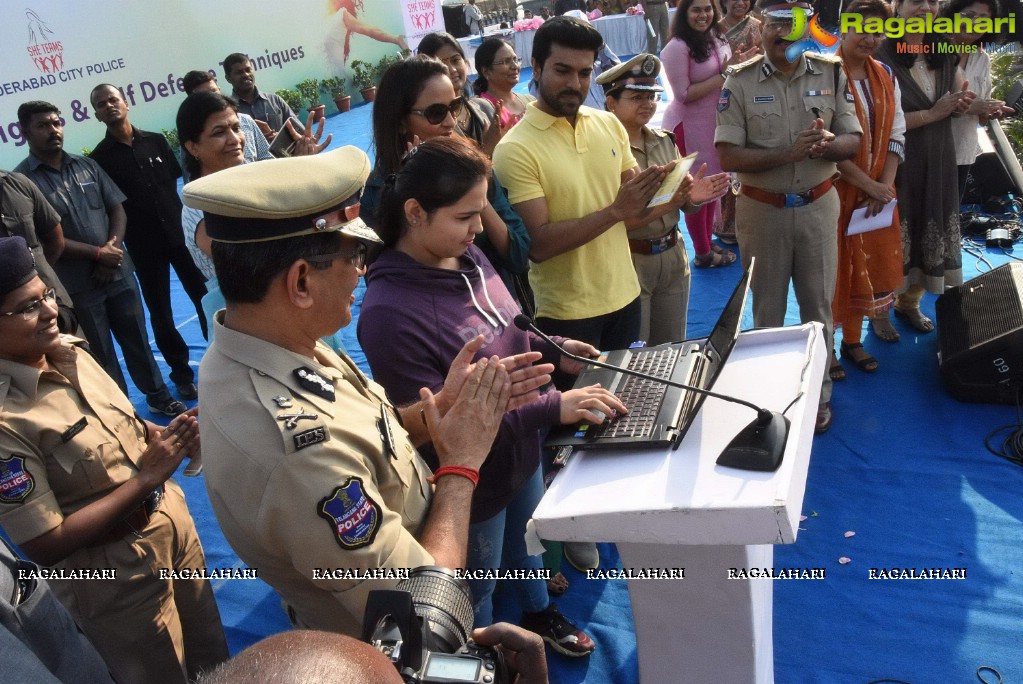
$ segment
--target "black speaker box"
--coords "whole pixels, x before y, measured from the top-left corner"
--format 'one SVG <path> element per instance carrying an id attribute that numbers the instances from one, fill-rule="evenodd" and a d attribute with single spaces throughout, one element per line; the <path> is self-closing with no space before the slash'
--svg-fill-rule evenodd
<path id="1" fill-rule="evenodd" d="M 1023 263 L 1009 263 L 947 291 L 936 300 L 940 374 L 951 394 L 960 401 L 987 403 L 1013 403 L 1023 385 Z"/>

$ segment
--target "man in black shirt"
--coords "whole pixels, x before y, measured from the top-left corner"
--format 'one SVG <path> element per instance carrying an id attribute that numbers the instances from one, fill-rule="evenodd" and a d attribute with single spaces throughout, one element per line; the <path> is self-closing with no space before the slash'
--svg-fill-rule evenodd
<path id="1" fill-rule="evenodd" d="M 91 92 L 91 100 L 97 119 L 108 127 L 106 135 L 90 155 L 115 182 L 127 198 L 123 205 L 128 218 L 125 243 L 135 265 L 136 272 L 150 317 L 156 343 L 171 369 L 171 377 L 182 399 L 196 399 L 193 369 L 189 365 L 189 348 L 175 326 L 171 304 L 169 267 L 173 266 L 184 289 L 194 305 L 204 337 L 208 334 L 200 300 L 206 294 L 205 279 L 194 263 L 185 245 L 181 224 L 181 202 L 177 192 L 177 180 L 182 174 L 177 159 L 163 135 L 137 129 L 128 120 L 128 106 L 117 87 L 102 83 Z"/>

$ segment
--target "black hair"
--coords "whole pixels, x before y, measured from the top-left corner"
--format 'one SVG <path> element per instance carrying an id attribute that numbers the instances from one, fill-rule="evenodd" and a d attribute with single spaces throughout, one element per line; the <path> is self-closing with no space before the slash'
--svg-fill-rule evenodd
<path id="1" fill-rule="evenodd" d="M 923 59 L 931 70 L 940 70 L 943 62 L 958 62 L 958 57 L 953 54 L 948 54 L 935 48 L 935 44 L 946 42 L 944 37 L 940 34 L 934 33 L 923 33 L 923 44 L 929 45 Z M 890 60 L 904 68 L 911 68 L 916 60 L 918 53 L 898 48 L 900 43 L 905 43 L 905 36 L 898 38 L 885 38 L 881 48 L 889 52 Z M 893 0 L 893 15 L 898 15 L 898 6 L 906 0 Z"/>
<path id="2" fill-rule="evenodd" d="M 262 302 L 273 280 L 289 269 L 298 260 L 338 251 L 344 239 L 340 233 L 330 232 L 255 243 L 229 243 L 212 241 L 212 258 L 220 287 L 226 301 L 230 303 L 257 303 Z M 310 267 L 323 270 L 330 267 L 331 262 L 310 261 Z"/>
<path id="3" fill-rule="evenodd" d="M 449 33 L 445 32 L 435 32 L 426 35 L 421 40 L 417 48 L 417 54 L 421 54 L 433 57 L 444 47 L 450 47 L 455 50 L 465 59 L 465 53 L 463 48 L 456 38 Z"/>
<path id="4" fill-rule="evenodd" d="M 887 0 L 853 0 L 848 6 L 843 8 L 843 14 L 858 14 L 865 18 L 870 17 L 884 19 L 892 18 L 892 7 Z M 972 2 L 977 0 L 969 0 Z"/>
<path id="5" fill-rule="evenodd" d="M 477 49 L 474 58 L 477 77 L 472 86 L 473 90 L 476 95 L 481 95 L 489 89 L 489 84 L 483 73 L 483 68 L 492 69 L 495 55 L 502 47 L 509 47 L 515 55 L 515 50 L 513 45 L 504 39 L 495 37 L 491 37 L 484 40 Z"/>
<path id="6" fill-rule="evenodd" d="M 603 36 L 590 24 L 573 17 L 563 16 L 558 16 L 548 20 L 537 30 L 534 39 L 531 57 L 539 68 L 542 69 L 555 44 L 571 49 L 592 50 L 595 62 L 600 49 L 604 46 Z"/>
<path id="7" fill-rule="evenodd" d="M 223 65 L 225 78 L 229 77 L 232 69 L 235 65 L 243 63 L 250 60 L 247 54 L 241 53 L 230 53 L 223 61 Z"/>
<path id="8" fill-rule="evenodd" d="M 93 97 L 98 90 L 105 88 L 109 88 L 117 92 L 119 97 L 123 100 L 124 98 L 122 91 L 118 87 L 108 83 L 101 83 L 93 88 L 90 92 L 89 102 L 94 106 Z"/>
<path id="9" fill-rule="evenodd" d="M 491 166 L 486 156 L 471 142 L 459 136 L 436 137 L 415 147 L 402 162 L 398 171 L 387 178 L 382 191 L 378 215 L 377 233 L 387 246 L 393 248 L 407 229 L 405 217 L 405 203 L 410 199 L 415 199 L 429 215 L 441 208 L 452 205 L 460 200 L 479 182 L 488 178 Z"/>
<path id="10" fill-rule="evenodd" d="M 680 39 L 687 44 L 694 60 L 698 63 L 706 62 L 710 58 L 713 45 L 717 41 L 722 40 L 722 35 L 719 25 L 720 19 L 715 1 L 711 0 L 712 17 L 709 30 L 702 32 L 698 32 L 688 23 L 688 10 L 696 0 L 681 0 L 672 21 L 670 32 L 672 37 Z"/>
<path id="11" fill-rule="evenodd" d="M 182 84 L 186 95 L 191 95 L 196 89 L 204 84 L 215 80 L 215 76 L 213 72 L 209 71 L 193 70 L 186 73 L 182 79 Z"/>
<path id="12" fill-rule="evenodd" d="M 997 0 L 951 0 L 940 13 L 940 16 L 951 18 L 972 4 L 978 3 L 986 5 L 989 9 L 991 13 L 992 20 L 999 17 L 1001 13 L 999 4 Z M 992 33 L 988 33 L 981 36 L 977 43 L 986 43 L 996 38 L 996 34 Z"/>
<path id="13" fill-rule="evenodd" d="M 55 113 L 60 117 L 60 110 L 54 105 L 45 101 L 34 100 L 23 103 L 18 107 L 17 115 L 20 126 L 24 129 L 28 127 L 32 117 L 36 114 L 44 114 Z"/>
<path id="14" fill-rule="evenodd" d="M 385 174 L 394 172 L 406 150 L 408 142 L 402 132 L 403 122 L 410 112 L 429 79 L 439 76 L 448 77 L 448 69 L 444 63 L 428 55 L 418 55 L 393 64 L 382 75 L 373 107 L 373 123 L 374 145 L 376 155 L 375 166 L 378 171 Z"/>
<path id="15" fill-rule="evenodd" d="M 181 147 L 185 149 L 184 162 L 190 178 L 197 178 L 202 175 L 201 164 L 193 155 L 187 152 L 186 142 L 198 142 L 205 127 L 208 117 L 212 114 L 229 109 L 237 112 L 237 107 L 234 101 L 220 93 L 209 91 L 201 91 L 189 94 L 179 107 L 176 119 L 176 124 Z"/>

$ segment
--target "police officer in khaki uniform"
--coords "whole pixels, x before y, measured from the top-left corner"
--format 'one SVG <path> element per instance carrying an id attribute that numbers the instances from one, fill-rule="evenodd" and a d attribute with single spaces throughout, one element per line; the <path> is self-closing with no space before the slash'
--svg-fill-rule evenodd
<path id="1" fill-rule="evenodd" d="M 837 270 L 837 224 L 840 200 L 833 187 L 838 161 L 854 157 L 861 133 L 851 93 L 838 59 L 813 53 L 786 56 L 795 13 L 808 17 L 813 11 L 809 2 L 780 3 L 775 0 L 761 0 L 763 46 L 766 53 L 730 69 L 719 99 L 715 142 L 723 169 L 736 172 L 742 185 L 736 206 L 737 237 L 745 267 L 756 256 L 757 266 L 752 283 L 755 326 L 783 326 L 790 279 L 794 287 L 802 322 L 817 321 L 825 325 L 828 346 L 832 344 L 833 329 L 831 307 Z M 820 434 L 831 427 L 831 380 L 825 372 L 815 430 Z"/>
<path id="2" fill-rule="evenodd" d="M 165 428 L 139 419 L 131 403 L 93 359 L 74 345 L 80 341 L 58 335 L 54 292 L 37 276 L 29 249 L 21 237 L 0 238 L 0 524 L 31 560 L 72 576 L 49 584 L 102 656 L 119 683 L 185 682 L 229 657 L 225 637 L 211 587 L 206 580 L 175 580 L 159 571 L 202 568 L 206 562 L 180 487 L 168 479 L 185 456 L 199 452 L 198 427 L 193 413 L 178 416 Z"/>
<path id="3" fill-rule="evenodd" d="M 721 196 L 729 188 L 729 176 L 723 173 L 704 178 L 702 168 L 695 179 L 688 174 L 670 199 L 626 222 L 632 259 L 640 283 L 641 323 L 639 339 L 653 345 L 685 339 L 690 280 L 690 269 L 686 251 L 679 234 L 679 210 L 689 213 L 697 212 L 701 204 Z M 595 81 L 604 88 L 606 110 L 615 114 L 628 132 L 631 150 L 641 170 L 653 165 L 665 165 L 680 158 L 673 133 L 647 126 L 656 111 L 658 97 L 664 88 L 657 83 L 661 68 L 661 61 L 652 54 L 642 53 L 600 74 Z"/>
<path id="4" fill-rule="evenodd" d="M 214 316 L 214 340 L 199 368 L 206 483 L 219 524 L 235 552 L 279 592 L 295 626 L 359 635 L 367 593 L 373 589 L 394 587 L 394 580 L 365 577 L 380 568 L 395 570 L 431 564 L 464 568 L 471 499 L 480 467 L 490 447 L 510 397 L 549 379 L 528 369 L 510 374 L 495 358 L 468 365 L 482 338 L 470 342 L 453 364 L 443 390 L 436 396 L 424 389 L 421 403 L 396 410 L 380 386 L 365 377 L 348 357 L 337 355 L 317 339 L 350 323 L 352 294 L 365 267 L 367 249 L 380 241 L 358 217 L 359 196 L 370 168 L 367 155 L 352 146 L 324 154 L 235 167 L 191 182 L 184 190 L 184 204 L 205 211 L 206 230 L 213 241 L 213 261 L 228 308 Z M 433 477 L 413 446 L 432 439 L 442 465 Z M 525 354 L 510 365 L 534 360 Z"/>

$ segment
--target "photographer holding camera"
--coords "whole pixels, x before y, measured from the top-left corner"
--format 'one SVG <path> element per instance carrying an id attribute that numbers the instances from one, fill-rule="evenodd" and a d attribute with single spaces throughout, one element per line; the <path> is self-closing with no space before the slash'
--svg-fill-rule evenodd
<path id="1" fill-rule="evenodd" d="M 392 407 L 382 388 L 362 374 L 348 356 L 338 356 L 319 340 L 351 322 L 353 294 L 365 266 L 368 249 L 380 240 L 358 217 L 359 197 L 370 167 L 365 153 L 348 146 L 322 155 L 237 166 L 193 181 L 184 188 L 184 204 L 205 211 L 205 228 L 213 243 L 213 261 L 227 307 L 215 316 L 213 341 L 200 367 L 200 400 L 207 489 L 222 532 L 237 554 L 280 594 L 294 626 L 359 635 L 368 591 L 389 588 L 410 568 L 433 564 L 455 568 L 465 565 L 469 510 L 479 470 L 506 409 L 533 398 L 535 388 L 548 381 L 549 366 L 529 366 L 540 354 L 469 362 L 484 340 L 471 340 L 452 364 L 441 392 L 421 391 L 421 401 L 407 407 Z M 432 475 L 414 447 L 432 440 L 442 466 Z"/>
<path id="2" fill-rule="evenodd" d="M 364 642 L 340 634 L 303 630 L 296 630 L 271 636 L 251 646 L 226 663 L 199 679 L 197 684 L 241 684 L 257 680 L 274 682 L 278 684 L 316 684 L 320 682 L 335 684 L 402 684 L 403 680 L 387 658 Z M 473 638 L 479 643 L 485 643 L 502 648 L 514 684 L 547 684 L 548 680 L 543 641 L 538 635 L 508 623 L 497 623 L 473 633 Z"/>

